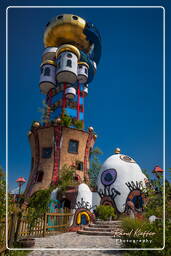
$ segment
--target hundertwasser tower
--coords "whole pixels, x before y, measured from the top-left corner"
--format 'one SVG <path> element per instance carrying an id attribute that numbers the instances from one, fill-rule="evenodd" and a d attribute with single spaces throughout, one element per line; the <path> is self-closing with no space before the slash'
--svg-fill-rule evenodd
<path id="1" fill-rule="evenodd" d="M 31 147 L 32 157 L 31 171 L 25 193 L 28 198 L 38 190 L 47 188 L 52 184 L 58 184 L 59 176 L 61 170 L 64 165 L 71 166 L 75 166 L 76 172 L 75 177 L 80 183 L 84 182 L 89 183 L 89 177 L 88 173 L 89 165 L 89 156 L 95 142 L 96 136 L 92 127 L 89 127 L 88 131 L 84 131 L 84 102 L 85 98 L 88 94 L 88 86 L 93 80 L 101 54 L 101 41 L 99 32 L 94 25 L 75 15 L 69 14 L 61 14 L 50 21 L 46 26 L 43 38 L 45 49 L 43 53 L 40 68 L 40 92 L 45 95 L 45 102 L 43 120 L 40 122 L 37 121 L 33 123 L 28 135 Z"/>

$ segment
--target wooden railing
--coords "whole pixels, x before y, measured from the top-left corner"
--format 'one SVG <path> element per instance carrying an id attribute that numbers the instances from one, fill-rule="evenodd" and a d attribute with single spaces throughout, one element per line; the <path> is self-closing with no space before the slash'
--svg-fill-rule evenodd
<path id="1" fill-rule="evenodd" d="M 67 229 L 70 225 L 73 214 L 66 208 L 54 213 L 45 213 L 41 218 L 37 219 L 35 225 L 30 230 L 27 215 L 27 211 L 18 213 L 19 214 L 13 214 L 10 216 L 8 216 L 8 243 L 10 248 L 13 247 L 14 241 L 15 241 L 28 237 L 43 237 L 60 233 L 68 231 L 67 230 Z M 0 222 L 0 256 L 6 249 L 6 222 L 4 217 Z"/>
<path id="2" fill-rule="evenodd" d="M 26 237 L 42 237 L 59 233 L 66 232 L 68 227 L 69 227 L 71 221 L 71 217 L 74 215 L 66 208 L 64 210 L 63 208 L 61 213 L 61 209 L 57 212 L 53 213 L 46 213 L 41 217 L 37 220 L 33 228 L 30 229 L 27 217 L 27 212 L 21 215 L 19 220 L 18 221 L 18 227 L 16 231 L 17 232 L 16 236 L 18 240 L 19 239 Z"/>

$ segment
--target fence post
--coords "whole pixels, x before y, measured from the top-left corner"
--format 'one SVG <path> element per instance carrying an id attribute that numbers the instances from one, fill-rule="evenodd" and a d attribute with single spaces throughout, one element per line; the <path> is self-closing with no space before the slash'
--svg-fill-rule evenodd
<path id="1" fill-rule="evenodd" d="M 15 229 L 17 218 L 17 214 L 15 213 L 14 212 L 11 216 L 11 227 L 9 235 L 9 248 L 12 248 L 13 246 L 14 241 L 15 237 Z"/>
<path id="2" fill-rule="evenodd" d="M 22 212 L 19 212 L 18 214 L 17 225 L 15 233 L 14 240 L 16 243 L 18 236 L 19 230 L 21 222 L 22 214 Z"/>
<path id="3" fill-rule="evenodd" d="M 46 219 L 47 221 L 47 216 L 45 212 L 44 216 L 43 227 L 43 237 L 45 237 L 46 233 L 46 221 L 47 223 Z"/>

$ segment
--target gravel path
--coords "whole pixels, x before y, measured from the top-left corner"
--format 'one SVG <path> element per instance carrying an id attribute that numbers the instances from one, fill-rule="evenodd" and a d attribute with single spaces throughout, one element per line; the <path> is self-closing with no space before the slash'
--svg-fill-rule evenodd
<path id="1" fill-rule="evenodd" d="M 64 233 L 59 235 L 53 236 L 49 236 L 45 238 L 36 238 L 36 242 L 34 247 L 32 248 L 54 248 L 67 249 L 65 250 L 56 250 L 50 251 L 46 250 L 42 251 L 33 251 L 27 255 L 30 256 L 46 256 L 50 255 L 51 256 L 55 255 L 66 256 L 92 256 L 103 256 L 101 255 L 107 256 L 116 255 L 118 256 L 123 255 L 123 251 L 122 253 L 118 251 L 114 250 L 112 252 L 112 249 L 118 248 L 118 250 L 121 246 L 118 240 L 113 239 L 112 237 L 80 235 L 75 232 L 67 232 L 69 233 Z M 78 250 L 71 250 L 65 251 L 69 248 L 78 248 Z M 79 250 L 80 248 L 85 249 L 87 248 L 87 250 L 83 250 Z M 104 248 L 111 249 L 109 250 L 104 250 Z M 93 248 L 96 250 L 88 250 L 89 249 L 90 249 Z M 98 248 L 99 249 L 102 248 L 102 250 L 97 250 Z"/>
<path id="2" fill-rule="evenodd" d="M 53 251 L 49 251 L 43 250 L 45 251 L 35 251 L 28 254 L 28 256 L 60 256 L 123 256 L 123 251 L 122 253 L 117 251 L 106 251 L 102 250 L 98 251 L 97 250 L 75 251 L 72 250 L 68 251 L 61 251 L 57 250 Z"/>

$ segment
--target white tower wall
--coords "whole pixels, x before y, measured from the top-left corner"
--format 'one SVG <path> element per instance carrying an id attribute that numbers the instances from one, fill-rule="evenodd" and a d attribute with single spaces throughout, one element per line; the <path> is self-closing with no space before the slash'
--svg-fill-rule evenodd
<path id="1" fill-rule="evenodd" d="M 42 93 L 47 94 L 50 89 L 55 87 L 56 85 L 55 75 L 56 71 L 56 67 L 53 65 L 49 64 L 45 64 L 41 66 L 41 71 L 40 80 L 40 84 L 39 82 L 40 89 Z"/>
<path id="2" fill-rule="evenodd" d="M 56 77 L 58 82 L 60 83 L 64 83 L 64 82 L 72 84 L 76 82 L 77 80 L 77 64 L 78 60 L 77 56 L 73 53 L 69 51 L 65 51 L 60 54 L 57 59 L 57 68 Z"/>

